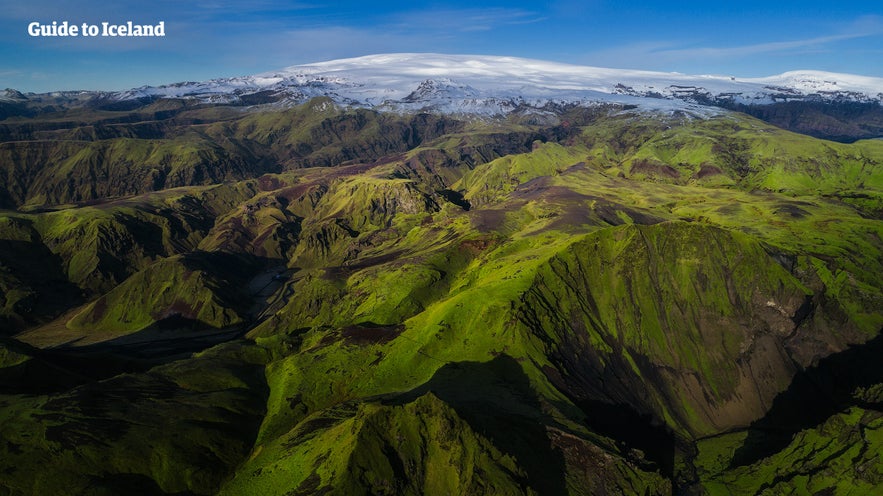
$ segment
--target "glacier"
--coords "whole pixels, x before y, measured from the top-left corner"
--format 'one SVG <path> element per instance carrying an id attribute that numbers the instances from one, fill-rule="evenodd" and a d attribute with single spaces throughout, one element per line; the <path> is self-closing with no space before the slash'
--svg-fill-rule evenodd
<path id="1" fill-rule="evenodd" d="M 664 111 L 684 111 L 698 115 L 722 111 L 715 107 L 723 103 L 746 104 L 767 104 L 792 101 L 848 101 L 883 104 L 883 78 L 805 70 L 758 78 L 743 78 L 726 75 L 702 75 L 602 68 L 505 56 L 400 53 L 374 55 L 293 66 L 256 75 L 143 87 L 114 93 L 110 97 L 117 100 L 149 98 L 186 98 L 208 103 L 242 104 L 248 97 L 261 96 L 260 103 L 292 107 L 315 97 L 324 96 L 345 107 L 363 107 L 402 112 L 429 111 L 460 114 L 504 115 L 523 108 L 538 109 L 566 105 L 617 104 Z"/>

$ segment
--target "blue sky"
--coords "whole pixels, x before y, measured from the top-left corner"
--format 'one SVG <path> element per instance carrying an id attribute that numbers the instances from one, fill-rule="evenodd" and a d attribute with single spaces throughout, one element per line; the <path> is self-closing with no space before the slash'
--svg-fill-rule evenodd
<path id="1" fill-rule="evenodd" d="M 770 75 L 797 69 L 815 69 L 883 77 L 883 8 L 878 1 L 777 2 L 748 0 L 733 2 L 631 2 L 600 0 L 565 0 L 540 3 L 523 1 L 357 2 L 326 3 L 322 0 L 283 2 L 268 0 L 182 0 L 124 1 L 5 0 L 0 12 L 0 86 L 35 92 L 75 89 L 116 89 L 257 73 L 297 64 L 378 53 L 403 52 L 434 52 L 517 56 L 604 67 L 673 71 L 696 74 L 729 74 L 747 77 Z M 27 27 L 30 22 L 66 21 L 76 24 L 99 22 L 149 24 L 165 21 L 164 38 L 49 38 L 28 36 Z"/>

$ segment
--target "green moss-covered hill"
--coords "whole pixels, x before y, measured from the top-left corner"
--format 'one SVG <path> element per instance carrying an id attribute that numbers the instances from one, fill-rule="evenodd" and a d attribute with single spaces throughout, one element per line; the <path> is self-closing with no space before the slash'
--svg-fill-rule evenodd
<path id="1" fill-rule="evenodd" d="M 0 219 L 0 494 L 222 494 L 226 495 L 395 494 L 874 494 L 883 490 L 881 403 L 883 395 L 883 141 L 840 144 L 791 133 L 738 113 L 706 119 L 638 113 L 619 108 L 565 109 L 556 126 L 341 110 L 319 99 L 288 111 L 243 112 L 231 108 L 179 107 L 167 114 L 107 110 L 77 115 L 78 126 L 62 115 L 3 122 L 10 139 L 1 145 Z"/>

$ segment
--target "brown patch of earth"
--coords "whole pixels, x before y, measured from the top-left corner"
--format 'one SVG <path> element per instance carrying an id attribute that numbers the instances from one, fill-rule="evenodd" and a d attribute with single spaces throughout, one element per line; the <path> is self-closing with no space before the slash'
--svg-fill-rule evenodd
<path id="1" fill-rule="evenodd" d="M 707 164 L 702 164 L 699 170 L 696 175 L 697 179 L 702 179 L 708 177 L 716 175 L 722 175 L 723 171 L 719 168 L 713 165 Z"/>
<path id="2" fill-rule="evenodd" d="M 341 330 L 341 337 L 349 344 L 365 345 L 386 343 L 394 339 L 404 331 L 404 324 L 385 326 L 368 323 L 355 325 L 349 326 Z"/>
<path id="3" fill-rule="evenodd" d="M 787 215 L 793 218 L 797 219 L 804 218 L 810 214 L 806 210 L 802 209 L 795 205 L 791 204 L 779 204 L 774 213 L 778 215 Z"/>
<path id="4" fill-rule="evenodd" d="M 506 212 L 501 210 L 488 209 L 470 211 L 470 216 L 473 224 L 478 231 L 485 233 L 498 231 L 505 221 Z"/>
<path id="5" fill-rule="evenodd" d="M 285 185 L 280 179 L 274 176 L 270 175 L 263 175 L 258 178 L 258 186 L 261 191 L 271 191 L 275 190 L 280 189 Z"/>
<path id="6" fill-rule="evenodd" d="M 631 174 L 642 174 L 654 177 L 665 177 L 673 179 L 679 179 L 680 175 L 678 171 L 669 165 L 657 162 L 652 162 L 647 160 L 639 159 L 634 161 L 630 170 Z"/>

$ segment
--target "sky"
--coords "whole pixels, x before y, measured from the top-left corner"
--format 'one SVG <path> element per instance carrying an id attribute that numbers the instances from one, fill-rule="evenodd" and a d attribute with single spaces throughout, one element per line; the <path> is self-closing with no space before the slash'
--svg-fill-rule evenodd
<path id="1" fill-rule="evenodd" d="M 254 74 L 299 64 L 380 53 L 419 52 L 516 56 L 591 66 L 672 72 L 760 77 L 802 68 L 883 77 L 883 5 L 878 1 L 772 1 L 742 0 L 737 2 L 565 0 L 545 2 L 499 1 L 386 2 L 305 0 L 291 3 L 269 0 L 0 0 L 0 88 L 14 88 L 27 93 L 66 90 L 120 90 L 143 86 Z M 77 25 L 102 23 L 153 25 L 164 22 L 164 37 L 64 37 L 30 36 L 27 28 L 32 21 L 47 25 L 53 22 Z"/>

